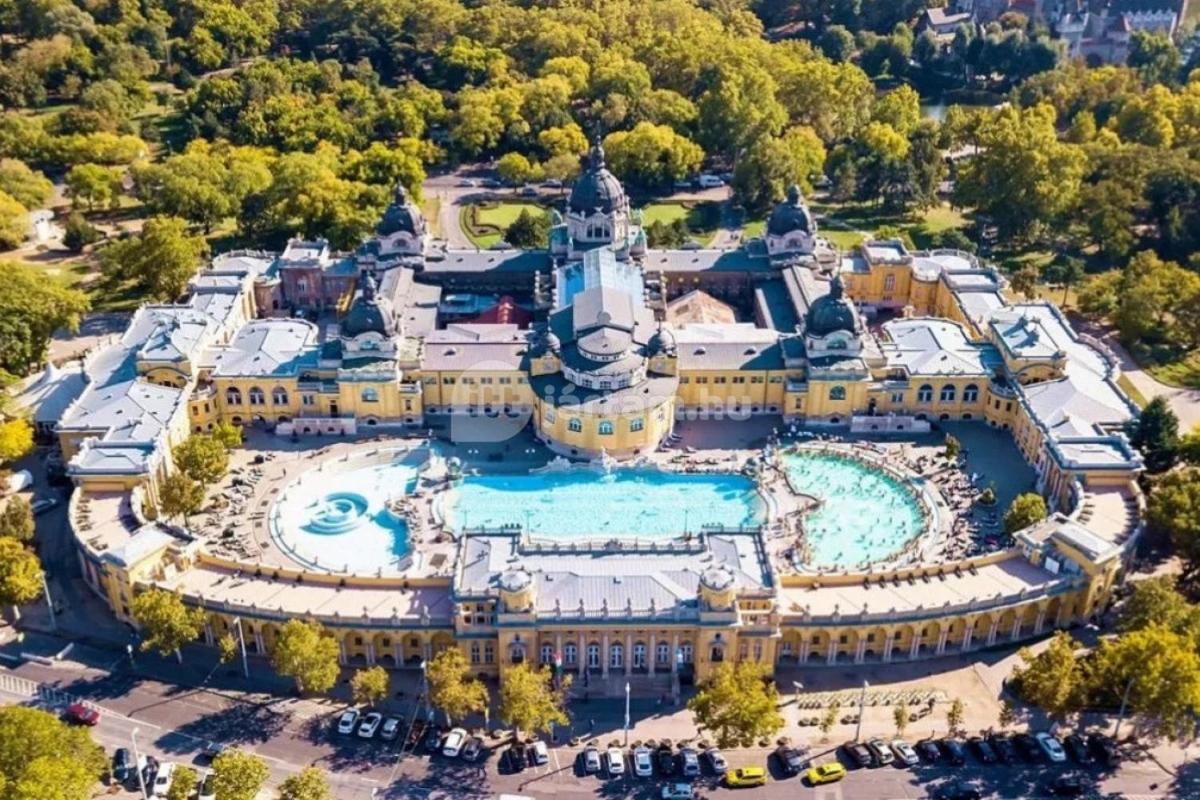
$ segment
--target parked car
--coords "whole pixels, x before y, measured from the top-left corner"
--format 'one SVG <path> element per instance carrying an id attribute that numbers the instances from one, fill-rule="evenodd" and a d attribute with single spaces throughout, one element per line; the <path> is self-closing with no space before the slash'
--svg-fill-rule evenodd
<path id="1" fill-rule="evenodd" d="M 168 762 L 160 764 L 155 772 L 151 788 L 151 794 L 155 797 L 165 797 L 170 787 L 173 777 L 176 765 L 172 762 Z"/>
<path id="2" fill-rule="evenodd" d="M 388 741 L 392 741 L 397 738 L 400 730 L 401 722 L 397 717 L 387 717 L 384 721 L 380 730 L 380 735 L 383 740 Z"/>
<path id="3" fill-rule="evenodd" d="M 870 751 L 864 744 L 857 742 L 848 742 L 843 745 L 843 749 L 851 763 L 860 768 L 871 767 L 872 759 Z"/>
<path id="4" fill-rule="evenodd" d="M 1119 752 L 1115 743 L 1111 738 L 1102 734 L 1095 733 L 1088 736 L 1087 743 L 1090 750 L 1098 761 L 1105 767 L 1114 768 L 1118 766 L 1120 762 Z"/>
<path id="5" fill-rule="evenodd" d="M 133 775 L 135 767 L 133 758 L 129 749 L 125 748 L 117 748 L 114 752 L 112 759 L 110 772 L 112 780 L 118 784 L 125 785 Z"/>
<path id="6" fill-rule="evenodd" d="M 1080 776 L 1074 775 L 1061 775 L 1056 777 L 1047 784 L 1047 790 L 1052 794 L 1058 796 L 1073 797 L 1083 795 L 1086 789 L 1086 785 L 1084 781 Z"/>
<path id="7" fill-rule="evenodd" d="M 584 772 L 588 774 L 598 773 L 601 769 L 601 759 L 600 754 L 597 748 L 593 746 L 588 746 L 583 752 L 583 760 Z"/>
<path id="8" fill-rule="evenodd" d="M 713 747 L 706 750 L 704 754 L 709 763 L 711 769 L 714 774 L 719 776 L 725 774 L 728 770 L 728 765 L 726 759 L 718 748 Z"/>
<path id="9" fill-rule="evenodd" d="M 459 757 L 468 737 L 467 732 L 461 728 L 453 728 L 446 736 L 442 746 L 442 753 L 445 758 L 457 758 Z"/>
<path id="10" fill-rule="evenodd" d="M 1090 765 L 1095 760 L 1088 748 L 1082 736 L 1078 734 L 1071 734 L 1064 738 L 1063 744 L 1064 748 L 1073 760 L 1082 765 Z"/>
<path id="11" fill-rule="evenodd" d="M 891 764 L 895 757 L 887 745 L 882 739 L 876 738 L 867 741 L 867 747 L 871 755 L 871 765 L 875 767 Z"/>
<path id="12" fill-rule="evenodd" d="M 681 772 L 686 777 L 699 777 L 701 774 L 701 767 L 697 751 L 692 748 L 685 748 L 680 751 Z"/>
<path id="13" fill-rule="evenodd" d="M 938 800 L 981 800 L 982 794 L 978 788 L 960 781 L 955 781 L 944 786 L 937 794 Z"/>
<path id="14" fill-rule="evenodd" d="M 378 712 L 369 712 L 364 716 L 359 724 L 357 731 L 357 737 L 364 739 L 369 739 L 374 738 L 383 720 L 383 715 Z"/>
<path id="15" fill-rule="evenodd" d="M 724 181 L 716 175 L 708 174 L 701 174 L 697 179 L 697 185 L 701 188 L 715 188 L 726 185 Z"/>
<path id="16" fill-rule="evenodd" d="M 422 719 L 415 719 L 409 729 L 405 742 L 405 748 L 411 750 L 415 751 L 423 740 L 426 726 L 426 722 Z"/>
<path id="17" fill-rule="evenodd" d="M 775 754 L 779 762 L 781 770 L 786 774 L 790 776 L 798 775 L 807 768 L 807 762 L 800 750 L 788 745 L 781 745 L 776 749 Z"/>
<path id="18" fill-rule="evenodd" d="M 197 800 L 216 800 L 216 795 L 215 787 L 216 782 L 214 773 L 210 771 L 205 774 L 198 783 L 197 796 Z"/>
<path id="19" fill-rule="evenodd" d="M 40 515 L 49 511 L 59 505 L 59 499 L 52 497 L 43 497 L 35 500 L 31 503 L 31 510 L 34 515 Z"/>
<path id="20" fill-rule="evenodd" d="M 1042 750 L 1035 737 L 1028 733 L 1021 733 L 1014 737 L 1014 742 L 1023 759 L 1027 761 L 1036 763 L 1043 759 L 1043 755 Z"/>
<path id="21" fill-rule="evenodd" d="M 661 794 L 662 800 L 692 800 L 695 796 L 693 788 L 690 784 L 682 783 L 666 784 L 662 787 Z"/>
<path id="22" fill-rule="evenodd" d="M 425 750 L 430 753 L 440 751 L 443 734 L 441 727 L 436 725 L 427 725 L 423 741 Z"/>
<path id="23" fill-rule="evenodd" d="M 664 776 L 670 776 L 675 772 L 676 764 L 674 754 L 669 747 L 660 746 L 654 755 L 659 773 Z"/>
<path id="24" fill-rule="evenodd" d="M 500 188 L 504 185 L 501 181 L 494 179 L 484 179 L 479 181 L 479 185 L 485 188 L 494 189 Z"/>
<path id="25" fill-rule="evenodd" d="M 476 736 L 470 738 L 462 750 L 461 756 L 465 761 L 473 763 L 479 759 L 483 752 L 484 744 L 482 738 Z"/>
<path id="26" fill-rule="evenodd" d="M 358 709 L 346 709 L 340 716 L 337 723 L 337 732 L 342 735 L 348 735 L 353 733 L 357 727 L 358 721 L 360 715 Z"/>
<path id="27" fill-rule="evenodd" d="M 652 754 L 649 748 L 642 746 L 634 749 L 632 753 L 632 766 L 634 774 L 639 777 L 649 777 L 653 775 L 653 763 Z"/>
<path id="28" fill-rule="evenodd" d="M 64 713 L 64 717 L 67 721 L 72 723 L 91 727 L 97 725 L 100 719 L 100 715 L 97 710 L 82 703 L 77 702 L 67 706 Z"/>
<path id="29" fill-rule="evenodd" d="M 561 189 L 563 185 L 562 181 L 557 179 L 548 179 L 543 181 L 541 185 L 545 188 L 556 189 Z"/>
<path id="30" fill-rule="evenodd" d="M 1005 734 L 992 734 L 988 740 L 1000 761 L 1006 764 L 1014 764 L 1018 759 L 1018 755 L 1016 747 L 1011 737 Z"/>
<path id="31" fill-rule="evenodd" d="M 624 775 L 625 771 L 625 762 L 624 755 L 621 749 L 615 747 L 607 749 L 606 758 L 609 775 L 612 777 L 618 777 Z"/>
<path id="32" fill-rule="evenodd" d="M 923 760 L 928 763 L 935 763 L 941 759 L 941 752 L 936 743 L 931 739 L 924 739 L 917 743 L 915 748 Z"/>
<path id="33" fill-rule="evenodd" d="M 907 766 L 916 766 L 919 762 L 919 758 L 915 750 L 905 741 L 898 739 L 892 742 L 890 746 L 892 752 L 897 760 Z"/>
<path id="34" fill-rule="evenodd" d="M 526 197 L 536 197 L 538 193 L 536 188 L 532 186 L 525 186 L 520 189 L 519 192 L 520 195 Z"/>
<path id="35" fill-rule="evenodd" d="M 462 188 L 473 188 L 478 186 L 477 180 L 469 179 L 463 179 L 458 182 L 458 186 Z"/>
<path id="36" fill-rule="evenodd" d="M 966 758 L 966 750 L 962 742 L 954 738 L 947 737 L 939 741 L 939 745 L 947 761 L 953 765 L 958 766 L 965 764 Z"/>
<path id="37" fill-rule="evenodd" d="M 845 777 L 847 773 L 846 769 L 841 763 L 833 762 L 813 767 L 806 772 L 805 777 L 810 785 L 815 786 L 831 783 L 839 781 Z"/>
<path id="38" fill-rule="evenodd" d="M 539 740 L 533 743 L 530 749 L 532 762 L 536 765 L 540 766 L 548 764 L 549 760 L 548 748 L 545 741 Z"/>
<path id="39" fill-rule="evenodd" d="M 986 764 L 992 764 L 997 762 L 998 758 L 995 751 L 987 741 L 981 737 L 978 736 L 969 738 L 969 746 L 979 760 Z"/>
<path id="40" fill-rule="evenodd" d="M 766 769 L 760 767 L 745 767 L 728 771 L 724 777 L 724 781 L 727 786 L 734 788 L 743 788 L 763 786 L 767 781 Z"/>
<path id="41" fill-rule="evenodd" d="M 1043 731 L 1036 734 L 1035 738 L 1038 744 L 1048 759 L 1054 763 L 1062 763 L 1067 760 L 1067 756 L 1061 744 L 1052 734 Z"/>
<path id="42" fill-rule="evenodd" d="M 516 742 L 509 749 L 505 751 L 505 756 L 510 767 L 515 772 L 519 772 L 524 770 L 528 765 L 528 758 L 525 746 L 522 742 Z"/>

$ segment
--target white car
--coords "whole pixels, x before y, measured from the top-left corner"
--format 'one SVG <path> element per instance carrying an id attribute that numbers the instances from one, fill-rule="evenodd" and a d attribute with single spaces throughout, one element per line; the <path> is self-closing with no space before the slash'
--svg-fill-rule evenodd
<path id="1" fill-rule="evenodd" d="M 152 787 L 152 795 L 156 797 L 165 797 L 171 785 L 176 765 L 170 761 L 160 764 L 155 776 Z"/>
<path id="2" fill-rule="evenodd" d="M 542 766 L 548 764 L 549 758 L 548 747 L 544 741 L 539 740 L 534 742 L 531 748 L 533 763 L 537 766 Z"/>
<path id="3" fill-rule="evenodd" d="M 212 772 L 209 772 L 200 780 L 197 792 L 197 800 L 216 800 L 215 785 L 215 777 Z"/>
<path id="4" fill-rule="evenodd" d="M 725 182 L 718 176 L 709 174 L 701 174 L 697 180 L 697 184 L 702 188 L 714 188 L 724 186 Z"/>
<path id="5" fill-rule="evenodd" d="M 704 754 L 707 758 L 714 774 L 719 775 L 724 775 L 728 770 L 728 765 L 726 760 L 720 750 L 716 746 L 706 750 Z"/>
<path id="6" fill-rule="evenodd" d="M 625 770 L 624 756 L 622 750 L 617 748 L 611 748 L 607 750 L 606 756 L 609 774 L 615 778 L 624 774 Z"/>
<path id="7" fill-rule="evenodd" d="M 633 771 L 636 776 L 641 777 L 651 777 L 653 774 L 653 767 L 652 754 L 648 747 L 638 747 L 633 750 L 632 757 Z"/>
<path id="8" fill-rule="evenodd" d="M 443 743 L 442 752 L 443 756 L 450 758 L 458 758 L 463 747 L 467 739 L 467 733 L 464 729 L 458 728 L 453 728 L 447 735 Z"/>
<path id="9" fill-rule="evenodd" d="M 381 713 L 377 712 L 370 712 L 364 716 L 358 728 L 357 734 L 360 738 L 367 739 L 373 738 L 381 725 L 383 717 Z"/>
<path id="10" fill-rule="evenodd" d="M 34 515 L 40 515 L 56 507 L 59 503 L 58 498 L 48 497 L 44 497 L 33 501 L 31 504 L 31 510 Z"/>
<path id="11" fill-rule="evenodd" d="M 692 800 L 695 796 L 692 786 L 686 783 L 675 783 L 662 786 L 661 797 L 664 800 Z"/>
<path id="12" fill-rule="evenodd" d="M 898 739 L 891 742 L 890 747 L 896 759 L 907 766 L 916 766 L 919 762 L 919 757 L 913 748 L 905 741 Z"/>
<path id="13" fill-rule="evenodd" d="M 337 725 L 337 732 L 342 735 L 348 735 L 352 734 L 357 726 L 360 712 L 356 709 L 346 709 L 339 718 Z"/>
<path id="14" fill-rule="evenodd" d="M 1067 756 L 1062 746 L 1056 738 L 1047 732 L 1040 732 L 1035 735 L 1035 738 L 1041 748 L 1051 762 L 1060 763 L 1067 761 Z"/>

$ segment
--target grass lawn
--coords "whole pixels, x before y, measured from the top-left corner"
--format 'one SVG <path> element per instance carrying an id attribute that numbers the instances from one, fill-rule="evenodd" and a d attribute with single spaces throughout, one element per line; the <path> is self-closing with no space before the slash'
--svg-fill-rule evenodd
<path id="1" fill-rule="evenodd" d="M 654 223 L 669 225 L 681 220 L 687 225 L 689 233 L 697 241 L 706 245 L 713 237 L 720 219 L 720 204 L 713 202 L 685 203 L 681 202 L 662 202 L 649 204 L 641 209 L 643 227 L 648 227 Z"/>
<path id="2" fill-rule="evenodd" d="M 845 249 L 856 245 L 867 235 L 872 235 L 885 226 L 896 228 L 907 235 L 918 248 L 928 248 L 934 244 L 932 236 L 947 230 L 965 227 L 969 222 L 962 212 L 944 204 L 910 215 L 901 215 L 889 212 L 873 204 L 851 203 L 813 203 L 812 210 L 823 217 L 820 228 L 821 234 L 839 247 Z"/>
<path id="3" fill-rule="evenodd" d="M 430 195 L 423 198 L 420 204 L 420 208 L 428 229 L 433 238 L 441 238 L 442 234 L 440 222 L 440 214 L 441 198 L 436 195 Z"/>
<path id="4" fill-rule="evenodd" d="M 1146 365 L 1146 371 L 1156 379 L 1163 383 L 1177 387 L 1193 389 L 1200 388 L 1200 351 L 1193 351 L 1176 360 Z"/>
<path id="5" fill-rule="evenodd" d="M 846 251 L 852 250 L 858 246 L 866 237 L 862 232 L 854 230 L 845 230 L 828 227 L 824 227 L 819 229 L 819 235 L 827 240 L 841 250 Z"/>
<path id="6" fill-rule="evenodd" d="M 1132 401 L 1140 407 L 1147 405 L 1148 400 L 1132 382 L 1127 375 L 1123 374 L 1118 379 L 1117 384 L 1129 397 Z"/>
<path id="7" fill-rule="evenodd" d="M 766 223 L 765 219 L 757 219 L 743 223 L 743 239 L 761 237 L 765 234 Z"/>
<path id="8" fill-rule="evenodd" d="M 504 231 L 517 219 L 522 211 L 528 211 L 532 214 L 545 213 L 546 207 L 534 202 L 512 200 L 464 206 L 460 214 L 460 224 L 465 234 L 475 246 L 484 249 L 490 248 L 502 240 Z"/>

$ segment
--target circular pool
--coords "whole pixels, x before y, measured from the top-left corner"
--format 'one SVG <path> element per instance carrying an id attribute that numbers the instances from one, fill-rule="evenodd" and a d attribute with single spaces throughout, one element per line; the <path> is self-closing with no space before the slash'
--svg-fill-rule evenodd
<path id="1" fill-rule="evenodd" d="M 327 495 L 311 504 L 308 509 L 308 521 L 301 524 L 304 529 L 319 534 L 340 534 L 351 530 L 363 522 L 369 507 L 367 499 L 360 494 L 349 492 L 336 492 Z"/>

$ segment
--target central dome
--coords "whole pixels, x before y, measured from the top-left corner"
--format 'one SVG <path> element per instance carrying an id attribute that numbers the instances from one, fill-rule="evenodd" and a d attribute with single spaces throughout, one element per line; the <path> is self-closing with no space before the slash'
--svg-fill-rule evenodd
<path id="1" fill-rule="evenodd" d="M 574 182 L 568 202 L 568 208 L 573 212 L 584 214 L 599 212 L 607 214 L 625 204 L 625 195 L 620 181 L 606 168 L 604 151 L 599 141 L 595 142 L 589 155 L 587 170 Z"/>
<path id="2" fill-rule="evenodd" d="M 803 200 L 799 187 L 793 184 L 788 190 L 786 199 L 778 204 L 773 210 L 768 220 L 767 230 L 770 235 L 783 236 L 796 231 L 800 231 L 811 234 L 815 233 L 815 227 L 808 209 Z"/>
<path id="3" fill-rule="evenodd" d="M 394 334 L 396 327 L 389 301 L 377 297 L 377 289 L 374 277 L 371 273 L 363 273 L 359 296 L 355 298 L 341 325 L 341 335 L 351 338 L 363 333 L 373 332 L 385 335 Z"/>
<path id="4" fill-rule="evenodd" d="M 857 331 L 858 323 L 851 301 L 846 297 L 840 276 L 834 276 L 829 293 L 817 299 L 808 310 L 807 318 L 806 333 L 815 336 L 823 336 L 836 331 Z"/>

